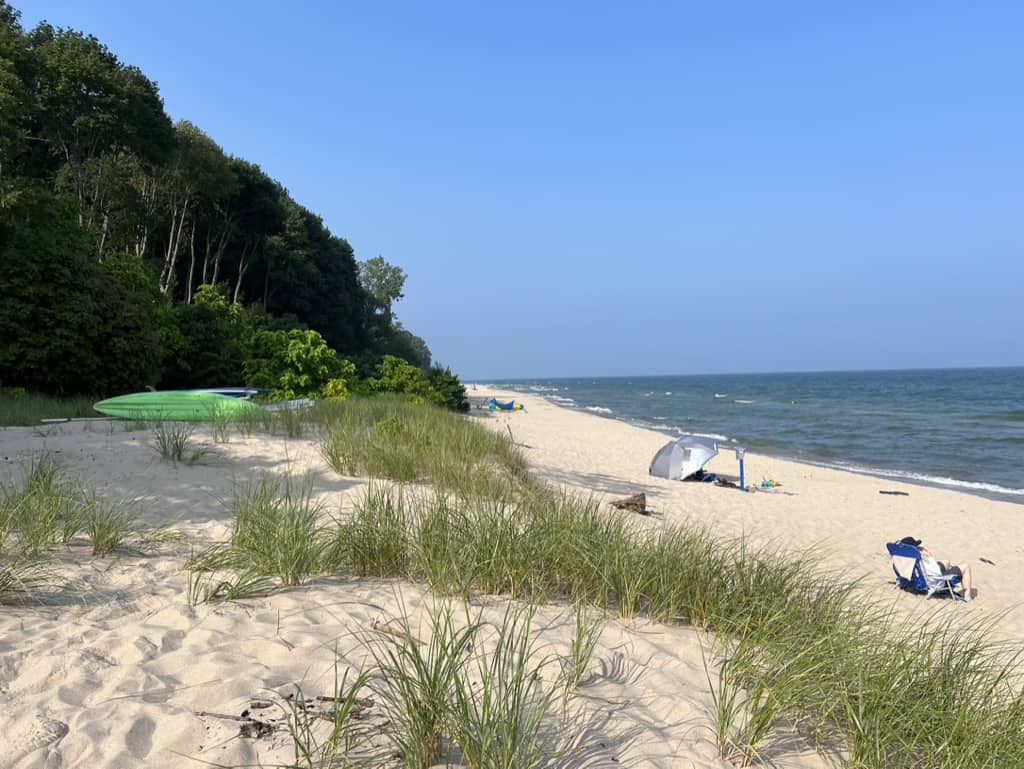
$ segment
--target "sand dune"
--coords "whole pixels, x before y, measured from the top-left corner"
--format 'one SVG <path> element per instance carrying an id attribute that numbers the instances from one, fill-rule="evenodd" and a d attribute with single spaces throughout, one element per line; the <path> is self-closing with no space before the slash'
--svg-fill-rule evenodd
<path id="1" fill-rule="evenodd" d="M 259 696 L 274 699 L 301 686 L 306 695 L 331 693 L 336 668 L 366 669 L 374 626 L 406 613 L 421 634 L 433 599 L 423 587 L 402 582 L 337 578 L 237 603 L 188 607 L 183 563 L 189 546 L 172 545 L 146 557 L 124 554 L 101 560 L 80 547 L 59 555 L 56 565 L 76 586 L 30 606 L 4 607 L 0 616 L 0 733 L 5 737 L 0 767 L 158 767 L 274 765 L 294 760 L 283 732 L 259 739 L 240 738 L 238 722 L 196 713 L 238 714 Z M 794 548 L 821 547 L 833 554 L 828 562 L 849 575 L 864 575 L 864 587 L 906 612 L 951 611 L 966 620 L 1007 611 L 998 628 L 1010 638 L 1022 637 L 1016 590 L 1022 576 L 1020 507 L 952 492 L 905 485 L 748 454 L 748 475 L 781 480 L 780 492 L 748 494 L 704 484 L 680 484 L 647 477 L 647 463 L 664 436 L 525 396 L 529 411 L 488 417 L 486 424 L 503 431 L 510 427 L 538 473 L 552 482 L 615 497 L 644 490 L 658 515 L 637 523 L 652 526 L 689 519 L 709 523 L 724 536 L 740 534 Z M 196 466 L 168 464 L 154 451 L 152 433 L 95 423 L 62 425 L 44 432 L 18 428 L 0 430 L 0 478 L 12 479 L 28 456 L 43 450 L 57 454 L 71 472 L 106 493 L 135 498 L 145 521 L 155 524 L 173 522 L 198 546 L 226 538 L 232 485 L 262 471 L 312 474 L 317 492 L 333 514 L 345 515 L 365 482 L 335 475 L 321 459 L 314 440 L 232 436 L 228 444 L 215 444 L 208 433 L 196 438 L 215 453 Z M 563 734 L 574 746 L 560 767 L 723 767 L 709 731 L 711 702 L 702 655 L 713 640 L 690 628 L 608 620 Z M 894 591 L 883 542 L 910 533 L 923 538 L 938 552 L 970 560 L 976 569 L 977 601 L 968 606 L 917 598 Z M 572 636 L 569 606 L 542 606 L 535 620 L 541 650 L 564 653 Z M 780 767 L 822 767 L 826 762 L 806 748 L 782 742 L 768 756 Z M 491 622 L 501 617 L 504 600 L 480 599 L 474 606 Z M 719 455 L 710 469 L 734 475 L 735 458 Z M 907 490 L 906 498 L 878 495 L 879 488 Z"/>

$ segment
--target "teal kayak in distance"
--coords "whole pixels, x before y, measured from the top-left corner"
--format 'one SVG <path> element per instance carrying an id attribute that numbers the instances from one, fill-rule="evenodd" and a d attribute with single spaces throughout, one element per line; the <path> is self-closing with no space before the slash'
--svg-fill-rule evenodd
<path id="1" fill-rule="evenodd" d="M 261 408 L 245 399 L 211 392 L 189 391 L 149 391 L 119 396 L 98 402 L 92 407 L 98 412 L 106 415 L 128 419 L 202 422 L 220 418 L 238 418 Z"/>

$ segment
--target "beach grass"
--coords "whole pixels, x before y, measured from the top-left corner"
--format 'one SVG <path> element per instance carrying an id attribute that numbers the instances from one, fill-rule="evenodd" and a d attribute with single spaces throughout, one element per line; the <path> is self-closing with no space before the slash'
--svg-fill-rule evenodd
<path id="1" fill-rule="evenodd" d="M 465 483 L 467 477 L 498 475 L 527 481 L 527 464 L 522 452 L 508 439 L 484 428 L 470 419 L 428 404 L 419 404 L 398 396 L 379 396 L 319 404 L 308 412 L 321 426 L 321 453 L 330 466 L 341 475 L 360 475 L 403 482 L 428 481 L 440 488 L 451 489 Z"/>
<path id="2" fill-rule="evenodd" d="M 26 392 L 18 388 L 0 388 L 0 427 L 9 426 L 38 426 L 44 418 L 69 418 L 96 417 L 97 413 L 91 408 L 96 398 L 83 396 L 73 397 L 56 397 Z"/>
<path id="3" fill-rule="evenodd" d="M 188 576 L 188 597 L 191 604 L 216 600 L 235 600 L 265 593 L 275 586 L 299 585 L 312 576 L 333 570 L 331 545 L 339 538 L 320 522 L 325 512 L 313 495 L 311 478 L 263 474 L 236 486 L 232 506 L 232 533 L 229 542 L 216 544 L 190 556 L 185 565 Z"/>
<path id="4" fill-rule="evenodd" d="M 363 672 L 355 674 L 349 681 L 348 670 L 338 675 L 338 665 L 335 663 L 333 694 L 328 696 L 331 706 L 326 712 L 316 706 L 319 700 L 310 700 L 298 685 L 291 696 L 284 699 L 280 705 L 285 717 L 285 726 L 292 745 L 294 761 L 288 765 L 296 769 L 355 769 L 372 765 L 357 755 L 370 741 L 373 732 L 359 719 L 362 699 L 360 695 L 370 685 L 370 674 Z"/>
<path id="5" fill-rule="evenodd" d="M 21 481 L 4 484 L 0 489 L 0 550 L 13 549 L 19 556 L 31 558 L 61 542 L 67 542 L 78 532 L 82 517 L 81 508 L 60 464 L 53 455 L 43 452 L 32 456 L 23 470 Z"/>
<path id="6" fill-rule="evenodd" d="M 871 602 L 856 582 L 830 572 L 812 555 L 717 536 L 705 526 L 684 523 L 649 529 L 607 511 L 596 497 L 555 491 L 531 479 L 519 450 L 500 435 L 480 436 L 470 420 L 397 399 L 337 403 L 309 412 L 320 428 L 322 454 L 339 473 L 376 474 L 349 518 L 332 523 L 308 512 L 280 525 L 275 513 L 253 528 L 256 538 L 235 534 L 235 541 L 193 560 L 192 566 L 244 574 L 239 595 L 265 575 L 287 585 L 329 572 L 423 581 L 441 595 L 499 594 L 531 603 L 554 600 L 627 619 L 638 616 L 709 631 L 718 639 L 707 662 L 712 706 L 710 730 L 724 758 L 741 767 L 761 762 L 792 735 L 861 769 L 967 769 L 1024 765 L 1024 695 L 1020 686 L 1020 648 L 1004 649 L 989 640 L 991 624 L 965 628 L 948 618 L 905 620 Z M 454 688 L 445 732 L 459 744 L 466 762 L 476 766 L 533 765 L 532 736 L 513 749 L 497 720 L 517 724 L 518 734 L 538 734 L 548 696 L 530 705 L 516 686 L 518 672 L 535 670 L 523 642 L 529 617 L 512 615 L 498 636 L 504 659 L 473 657 L 472 676 L 498 695 Z M 570 657 L 561 661 L 564 697 L 581 681 L 599 632 L 596 622 L 579 614 Z M 401 729 L 423 757 L 432 755 L 437 720 L 410 699 Z M 409 671 L 437 669 L 432 650 L 404 649 L 379 664 Z M 277 509 L 252 487 L 243 509 Z M 287 552 L 294 542 L 294 569 L 256 553 Z M 396 703 L 424 682 L 395 683 L 412 689 L 387 695 Z M 278 499 L 289 495 L 272 484 L 263 490 Z M 211 595 L 233 594 L 230 579 Z M 517 711 L 502 711 L 499 696 Z"/>
<path id="7" fill-rule="evenodd" d="M 724 754 L 741 767 L 752 765 L 773 746 L 773 736 L 797 726 L 810 744 L 850 753 L 856 766 L 880 768 L 1011 766 L 1024 759 L 1024 743 L 1019 732 L 1004 732 L 1000 723 L 1022 724 L 1018 653 L 994 648 L 984 627 L 965 630 L 947 621 L 901 623 L 869 602 L 852 582 L 830 574 L 810 557 L 752 545 L 745 539 L 720 539 L 698 526 L 667 527 L 657 531 L 638 530 L 603 512 L 592 498 L 533 491 L 502 499 L 435 494 L 420 509 L 389 520 L 395 530 L 403 519 L 410 530 L 390 542 L 405 542 L 410 551 L 404 559 L 396 550 L 363 549 L 358 571 L 419 579 L 444 592 L 476 591 L 535 600 L 573 599 L 626 618 L 641 614 L 663 622 L 685 623 L 714 632 L 722 640 L 713 662 L 714 732 Z M 377 511 L 410 507 L 397 488 L 377 486 L 372 503 Z M 576 656 L 585 659 L 589 632 L 578 627 Z M 565 662 L 574 675 L 584 669 L 582 662 Z M 369 558 L 379 551 L 381 562 L 376 570 Z"/>
<path id="8" fill-rule="evenodd" d="M 55 586 L 61 581 L 51 568 L 36 560 L 30 560 L 0 556 L 0 604 L 6 604 L 31 599 L 37 589 Z"/>
<path id="9" fill-rule="evenodd" d="M 480 626 L 479 620 L 470 618 L 461 626 L 456 621 L 453 605 L 449 602 L 441 602 L 431 608 L 429 619 L 429 641 L 420 642 L 404 611 L 392 630 L 396 634 L 372 636 L 366 643 L 376 665 L 373 684 L 392 723 L 389 735 L 402 759 L 408 769 L 428 769 L 441 759 L 446 736 L 450 733 L 450 713 L 457 681 L 469 660 L 468 654 Z"/>
<path id="10" fill-rule="evenodd" d="M 545 722 L 556 701 L 556 686 L 544 682 L 544 670 L 555 661 L 550 655 L 539 655 L 533 630 L 535 607 L 509 603 L 497 631 L 491 651 L 475 648 L 462 674 L 455 677 L 454 700 L 449 718 L 451 734 L 461 751 L 466 764 L 473 769 L 536 769 L 558 749 L 552 743 L 554 735 L 545 732 Z"/>

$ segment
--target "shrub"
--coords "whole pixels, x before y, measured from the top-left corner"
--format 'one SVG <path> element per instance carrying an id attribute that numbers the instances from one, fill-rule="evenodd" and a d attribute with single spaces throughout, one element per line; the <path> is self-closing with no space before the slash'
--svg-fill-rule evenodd
<path id="1" fill-rule="evenodd" d="M 411 395 L 440 404 L 440 397 L 421 370 L 402 359 L 389 355 L 385 355 L 377 367 L 377 377 L 369 379 L 368 384 L 371 391 L 378 393 L 393 393 Z"/>
<path id="2" fill-rule="evenodd" d="M 452 373 L 449 368 L 435 365 L 428 372 L 427 376 L 431 387 L 437 394 L 439 404 L 458 412 L 469 412 L 469 405 L 465 388 L 460 381 L 458 376 Z"/>
<path id="3" fill-rule="evenodd" d="M 275 397 L 287 399 L 306 397 L 345 397 L 348 392 L 347 382 L 355 378 L 354 364 L 340 358 L 317 331 L 293 329 L 289 331 L 262 331 L 257 334 L 253 357 L 245 363 L 246 380 L 252 385 L 273 390 Z"/>

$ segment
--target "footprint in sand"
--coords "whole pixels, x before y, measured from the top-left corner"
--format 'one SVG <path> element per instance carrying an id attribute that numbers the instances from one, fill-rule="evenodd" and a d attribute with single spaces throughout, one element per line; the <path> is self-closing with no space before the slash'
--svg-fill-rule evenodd
<path id="1" fill-rule="evenodd" d="M 24 732 L 8 735 L 11 741 L 7 755 L 13 755 L 13 763 L 17 763 L 21 759 L 39 750 L 56 744 L 68 734 L 69 730 L 68 725 L 60 721 L 38 717 L 37 716 Z"/>

